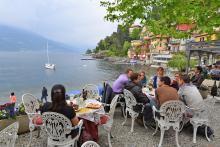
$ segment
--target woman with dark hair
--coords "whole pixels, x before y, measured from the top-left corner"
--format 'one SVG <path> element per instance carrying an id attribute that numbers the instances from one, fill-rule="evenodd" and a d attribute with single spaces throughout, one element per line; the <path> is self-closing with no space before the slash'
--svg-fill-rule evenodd
<path id="1" fill-rule="evenodd" d="M 73 126 L 75 126 L 77 125 L 79 121 L 74 110 L 72 106 L 68 106 L 65 99 L 65 92 L 66 94 L 65 87 L 63 85 L 59 84 L 52 86 L 51 95 L 52 104 L 51 102 L 49 102 L 45 103 L 41 109 L 41 112 L 56 112 L 62 114 L 71 120 Z M 78 132 L 77 130 L 73 130 L 71 133 L 73 139 L 77 134 Z"/>

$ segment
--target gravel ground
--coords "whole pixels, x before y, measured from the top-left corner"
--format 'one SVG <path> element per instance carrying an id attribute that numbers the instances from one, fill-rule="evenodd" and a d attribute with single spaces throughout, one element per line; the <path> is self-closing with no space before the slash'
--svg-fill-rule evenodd
<path id="1" fill-rule="evenodd" d="M 112 130 L 112 135 L 115 137 L 111 139 L 112 145 L 114 147 L 155 147 L 158 145 L 160 137 L 160 132 L 158 132 L 155 136 L 151 136 L 154 131 L 153 129 L 146 129 L 142 126 L 136 123 L 135 122 L 134 129 L 134 133 L 129 133 L 131 125 L 131 122 L 130 117 L 124 127 L 121 125 L 124 119 L 122 118 L 121 113 L 119 108 L 117 108 L 115 113 L 114 120 L 114 124 Z M 197 143 L 195 144 L 192 143 L 192 133 L 188 130 L 186 129 L 182 131 L 179 135 L 179 142 L 181 146 L 182 147 L 220 147 L 220 124 L 219 126 L 220 118 L 220 103 L 216 103 L 214 110 L 213 115 L 215 119 L 213 121 L 212 126 L 215 131 L 215 137 L 213 141 L 212 142 L 208 142 L 205 137 L 197 136 Z M 175 133 L 171 128 L 169 131 L 165 132 L 165 134 L 163 142 L 163 147 L 174 147 L 176 146 L 175 137 Z M 37 132 L 34 132 L 34 135 L 33 140 L 31 144 L 31 147 L 46 147 L 47 145 L 47 136 L 45 132 L 42 132 L 42 134 L 40 138 L 36 138 Z M 101 126 L 99 129 L 99 143 L 101 147 L 108 147 L 107 139 L 107 135 L 103 128 Z M 16 147 L 23 147 L 27 145 L 29 139 L 29 135 L 28 133 L 19 136 L 16 143 Z"/>

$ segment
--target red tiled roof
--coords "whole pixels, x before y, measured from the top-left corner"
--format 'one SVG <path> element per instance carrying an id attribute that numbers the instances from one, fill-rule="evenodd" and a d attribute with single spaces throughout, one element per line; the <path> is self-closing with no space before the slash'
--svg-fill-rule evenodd
<path id="1" fill-rule="evenodd" d="M 193 28 L 193 25 L 191 24 L 180 24 L 176 26 L 176 29 L 182 31 L 187 31 Z"/>

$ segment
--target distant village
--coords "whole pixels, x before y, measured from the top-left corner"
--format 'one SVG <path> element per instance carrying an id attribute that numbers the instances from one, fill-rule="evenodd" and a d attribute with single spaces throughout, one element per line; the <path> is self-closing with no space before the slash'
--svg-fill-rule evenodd
<path id="1" fill-rule="evenodd" d="M 217 30 L 216 28 L 216 34 L 208 35 L 207 33 L 203 34 L 200 34 L 194 33 L 190 38 L 186 39 L 178 39 L 172 38 L 168 36 L 156 35 L 148 31 L 147 27 L 143 27 L 139 25 L 132 25 L 129 29 L 129 33 L 131 33 L 136 29 L 141 29 L 140 39 L 138 40 L 132 40 L 131 43 L 131 47 L 128 51 L 128 58 L 130 59 L 134 59 L 143 61 L 147 64 L 162 65 L 166 65 L 169 60 L 171 59 L 173 54 L 179 52 L 185 52 L 186 50 L 186 43 L 191 41 L 196 42 L 216 41 L 219 39 L 218 35 L 219 31 L 219 27 Z M 192 25 L 185 24 L 181 24 L 176 27 L 177 30 L 182 31 L 189 31 L 192 27 Z M 208 62 L 207 56 L 203 56 L 202 58 L 201 56 L 201 61 L 205 62 L 207 61 Z"/>

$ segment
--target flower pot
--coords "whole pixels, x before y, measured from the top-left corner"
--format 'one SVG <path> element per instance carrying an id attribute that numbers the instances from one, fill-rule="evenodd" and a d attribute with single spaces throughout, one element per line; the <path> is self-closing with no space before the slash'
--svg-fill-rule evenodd
<path id="1" fill-rule="evenodd" d="M 0 120 L 0 130 L 4 129 L 5 128 L 11 124 L 17 121 L 19 123 L 19 127 L 18 134 L 22 134 L 28 132 L 29 132 L 29 120 L 27 115 L 19 115 L 21 116 L 17 116 L 16 119 L 6 119 Z"/>

